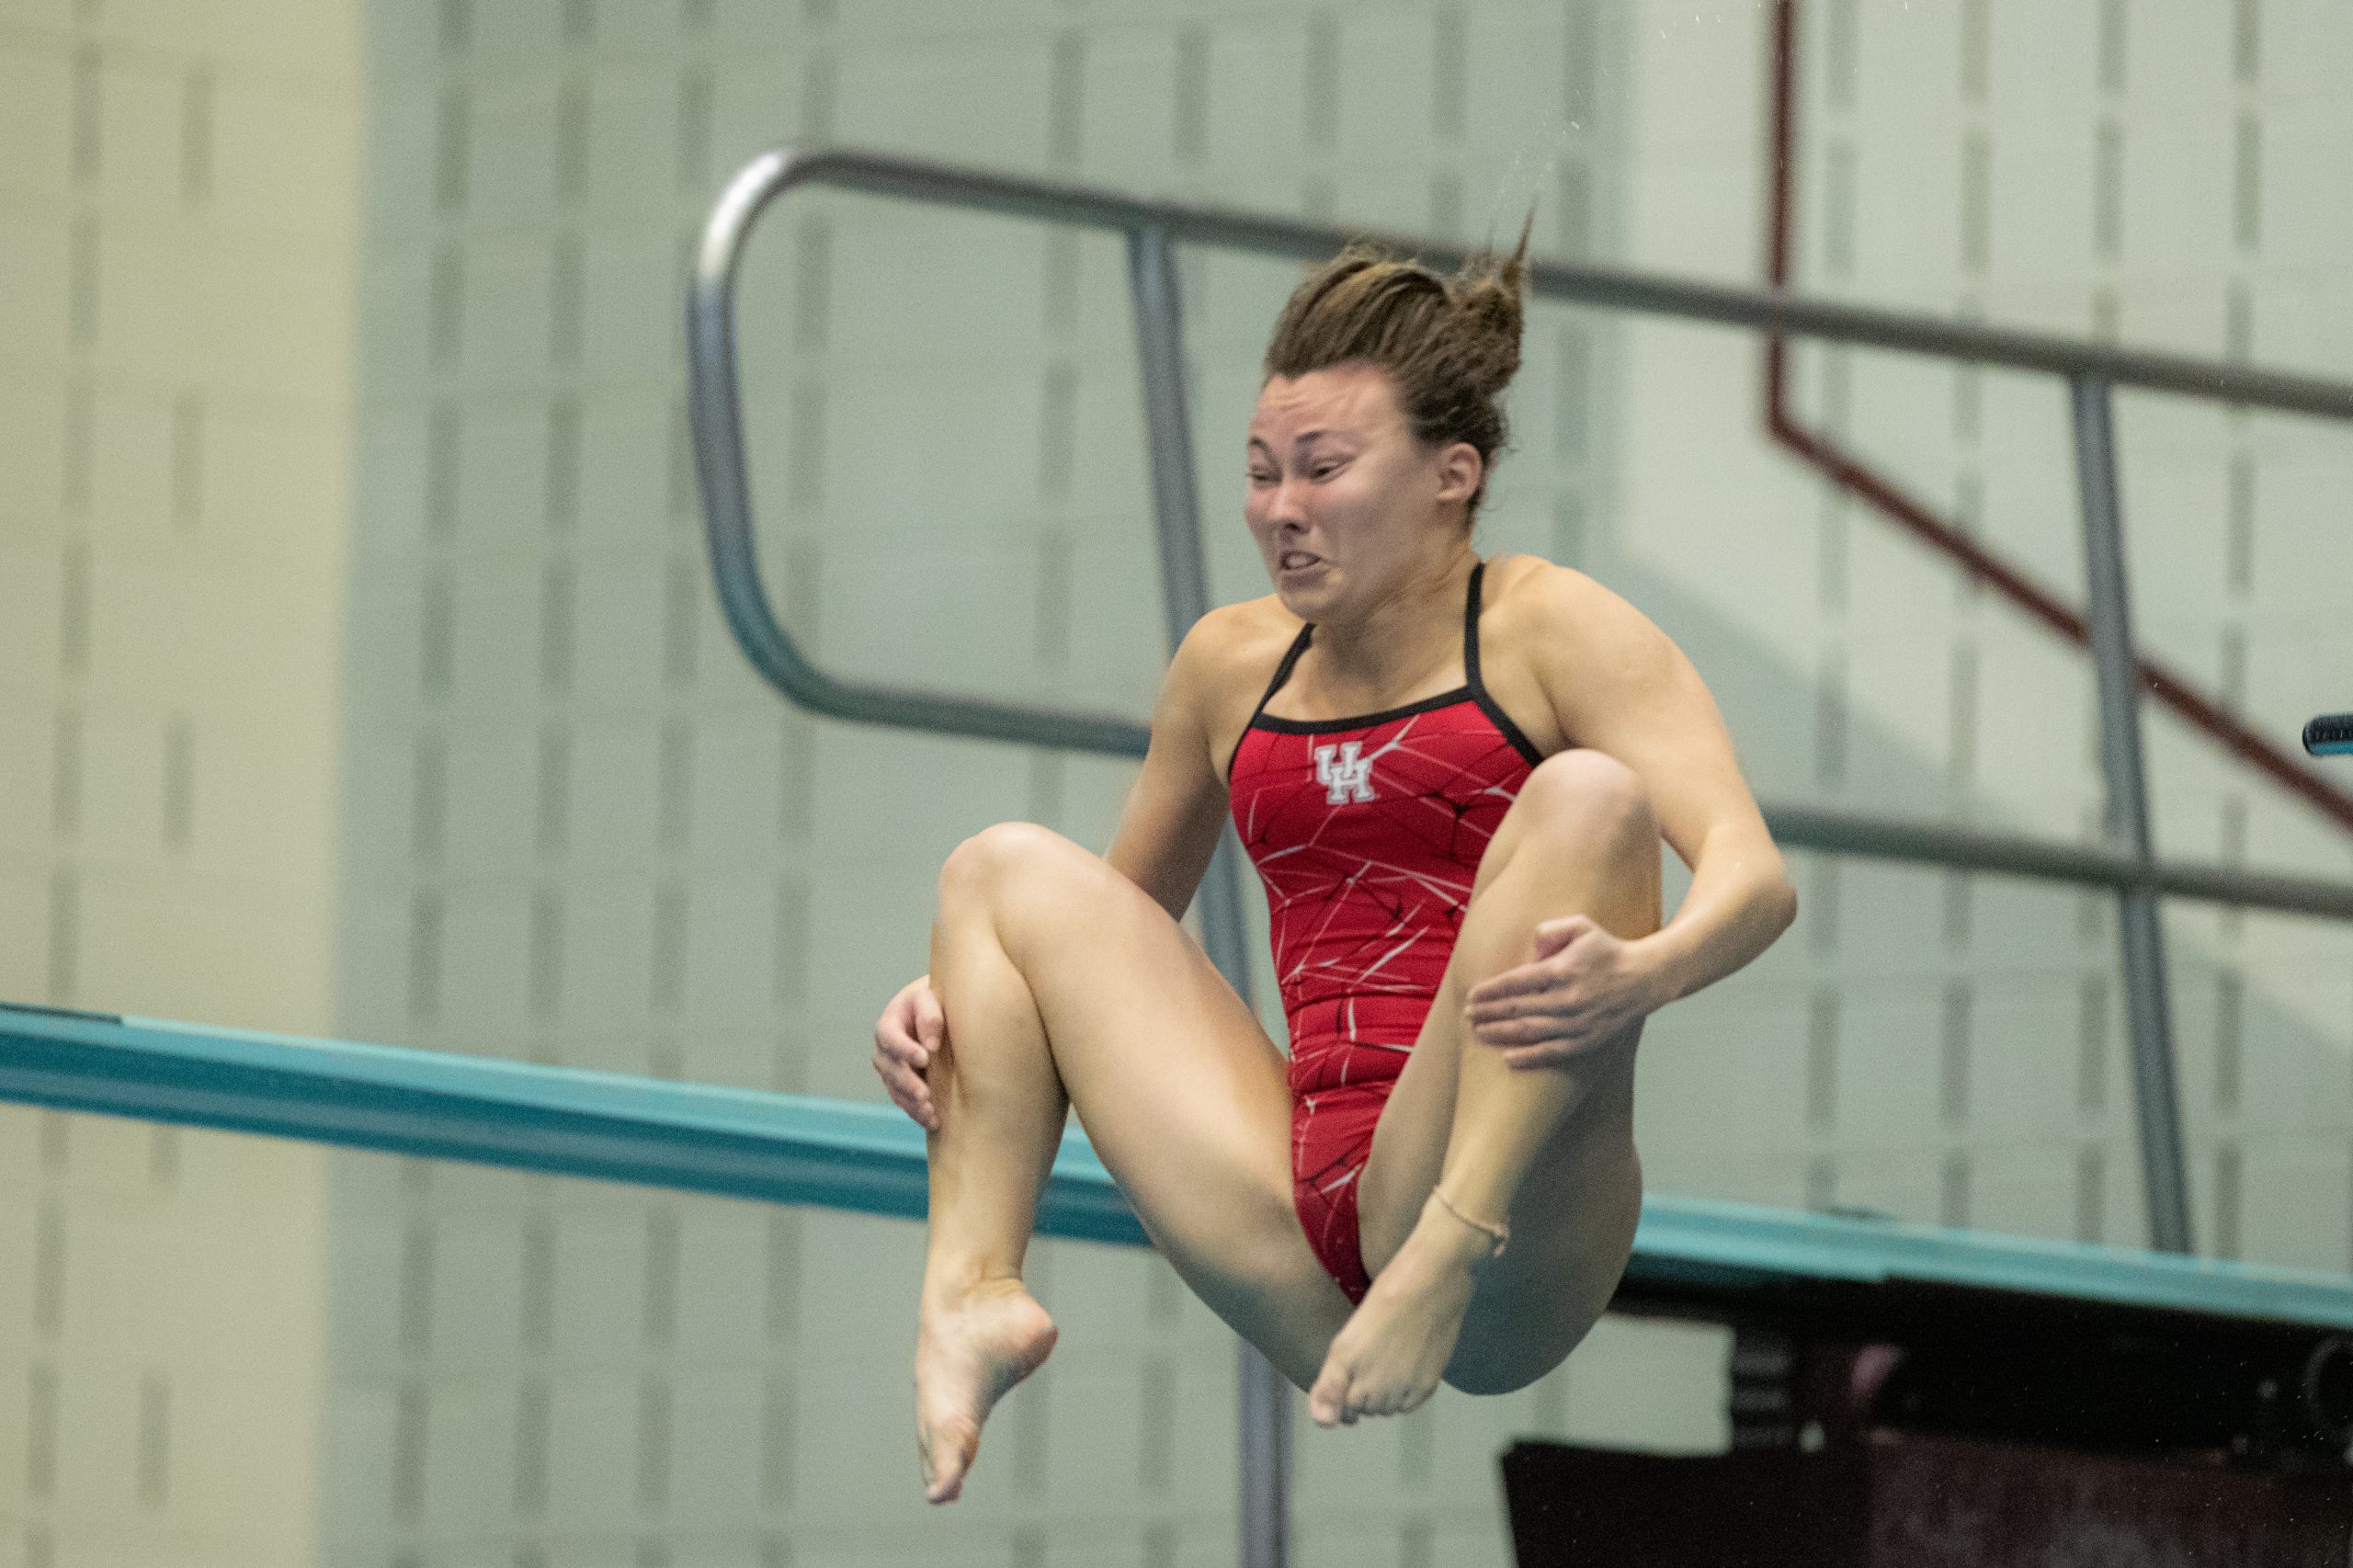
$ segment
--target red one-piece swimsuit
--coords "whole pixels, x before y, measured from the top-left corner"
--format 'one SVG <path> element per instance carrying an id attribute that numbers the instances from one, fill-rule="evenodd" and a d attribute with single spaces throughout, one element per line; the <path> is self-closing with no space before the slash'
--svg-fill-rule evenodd
<path id="1" fill-rule="evenodd" d="M 1352 1301 L 1370 1288 L 1358 1244 L 1358 1187 L 1379 1117 L 1435 996 L 1460 929 L 1483 853 L 1540 754 L 1491 698 L 1480 677 L 1477 630 L 1483 562 L 1471 574 L 1463 626 L 1464 684 L 1449 692 L 1381 712 L 1316 722 L 1267 717 L 1263 709 L 1289 677 L 1314 629 L 1304 625 L 1282 660 L 1227 767 L 1233 821 L 1267 890 L 1274 962 L 1290 1030 L 1294 1203 L 1312 1248 Z"/>

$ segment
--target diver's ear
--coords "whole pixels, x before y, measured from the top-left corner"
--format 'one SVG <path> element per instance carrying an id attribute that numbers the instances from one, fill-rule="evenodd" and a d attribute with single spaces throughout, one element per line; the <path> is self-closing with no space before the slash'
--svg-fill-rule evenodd
<path id="1" fill-rule="evenodd" d="M 1469 442 L 1459 441 L 1449 444 L 1438 455 L 1438 489 L 1435 499 L 1442 503 L 1461 502 L 1467 504 L 1476 495 L 1485 473 L 1485 465 L 1476 448 Z"/>

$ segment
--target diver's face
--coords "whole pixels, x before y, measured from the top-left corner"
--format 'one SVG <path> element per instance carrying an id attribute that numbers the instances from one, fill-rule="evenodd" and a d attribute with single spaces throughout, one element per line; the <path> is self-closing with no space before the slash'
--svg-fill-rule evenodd
<path id="1" fill-rule="evenodd" d="M 1271 377 L 1263 387 L 1248 428 L 1245 517 L 1279 597 L 1302 620 L 1331 620 L 1334 610 L 1367 606 L 1404 574 L 1420 553 L 1435 544 L 1449 513 L 1456 520 L 1476 481 L 1476 452 L 1465 444 L 1435 449 L 1415 438 L 1400 405 L 1392 376 L 1379 366 L 1358 362 L 1312 371 L 1295 378 Z M 1466 485 L 1461 453 L 1472 459 Z"/>

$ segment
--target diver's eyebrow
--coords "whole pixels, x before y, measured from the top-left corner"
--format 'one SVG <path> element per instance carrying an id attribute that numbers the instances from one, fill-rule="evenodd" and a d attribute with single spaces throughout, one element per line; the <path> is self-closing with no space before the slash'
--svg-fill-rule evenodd
<path id="1" fill-rule="evenodd" d="M 1316 427 L 1298 433 L 1291 443 L 1296 448 L 1303 448 L 1320 438 L 1347 438 L 1347 431 Z M 1249 448 L 1265 450 L 1269 456 L 1273 455 L 1273 445 L 1263 436 L 1252 435 L 1246 438 Z"/>

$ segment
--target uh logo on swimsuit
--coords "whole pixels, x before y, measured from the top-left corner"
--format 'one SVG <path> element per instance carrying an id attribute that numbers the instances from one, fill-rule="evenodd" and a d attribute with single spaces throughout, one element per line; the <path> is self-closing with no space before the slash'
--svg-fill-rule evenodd
<path id="1" fill-rule="evenodd" d="M 1362 742 L 1351 741 L 1313 747 L 1317 780 L 1327 787 L 1327 801 L 1334 804 L 1371 801 L 1375 797 L 1370 782 L 1372 758 L 1358 758 Z"/>

